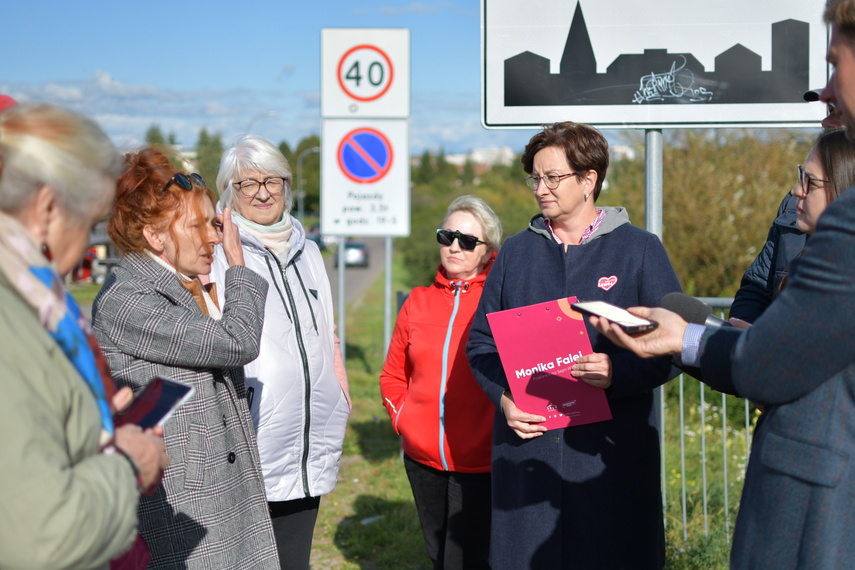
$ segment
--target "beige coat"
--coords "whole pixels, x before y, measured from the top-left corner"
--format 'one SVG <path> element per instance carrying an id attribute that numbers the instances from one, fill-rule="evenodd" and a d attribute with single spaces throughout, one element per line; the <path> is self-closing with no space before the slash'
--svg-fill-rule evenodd
<path id="1" fill-rule="evenodd" d="M 59 347 L 43 328 L 32 311 L 0 274 L 0 366 L 3 392 L 0 398 L 0 554 L 0 568 L 101 568 L 129 547 L 136 533 L 138 495 L 135 477 L 129 463 L 120 456 L 99 454 L 100 417 L 92 392 Z"/>

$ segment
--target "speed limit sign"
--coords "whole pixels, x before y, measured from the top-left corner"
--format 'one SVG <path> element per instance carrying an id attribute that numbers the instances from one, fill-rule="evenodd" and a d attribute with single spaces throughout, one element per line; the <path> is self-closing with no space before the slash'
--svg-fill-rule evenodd
<path id="1" fill-rule="evenodd" d="M 365 102 L 377 100 L 387 92 L 392 84 L 394 75 L 394 68 L 388 55 L 378 47 L 367 44 L 352 47 L 340 60 L 337 75 L 341 89 L 354 99 Z"/>
<path id="2" fill-rule="evenodd" d="M 409 29 L 323 29 L 322 34 L 322 116 L 326 118 L 407 118 L 409 114 Z"/>

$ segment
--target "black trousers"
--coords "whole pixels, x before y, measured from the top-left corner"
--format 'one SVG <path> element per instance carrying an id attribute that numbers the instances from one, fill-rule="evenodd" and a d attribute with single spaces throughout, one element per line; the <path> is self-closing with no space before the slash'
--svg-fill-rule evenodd
<path id="1" fill-rule="evenodd" d="M 280 502 L 268 502 L 271 515 L 274 535 L 278 551 L 281 570 L 308 570 L 314 529 L 318 512 L 320 497 L 306 498 Z"/>
<path id="2" fill-rule="evenodd" d="M 474 569 L 488 569 L 491 510 L 491 484 L 490 473 L 472 474 L 438 470 L 418 462 L 404 454 L 405 469 L 411 485 L 427 551 L 435 569 L 451 570 Z"/>

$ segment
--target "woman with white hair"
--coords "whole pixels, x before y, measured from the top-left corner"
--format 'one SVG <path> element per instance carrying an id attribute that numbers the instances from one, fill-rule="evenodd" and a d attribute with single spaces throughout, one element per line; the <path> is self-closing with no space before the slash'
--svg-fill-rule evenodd
<path id="1" fill-rule="evenodd" d="M 0 114 L 0 368 L 3 372 L 3 395 L 0 399 L 0 450 L 0 568 L 105 568 L 135 544 L 125 562 L 149 558 L 146 546 L 137 539 L 137 507 L 141 494 L 155 487 L 168 463 L 160 427 L 144 431 L 135 425 L 115 426 L 112 409 L 133 396 L 128 388 L 117 392 L 86 320 L 64 287 L 62 278 L 78 264 L 89 245 L 89 228 L 109 213 L 122 161 L 108 137 L 92 120 L 53 105 L 30 103 L 9 107 Z"/>
<path id="2" fill-rule="evenodd" d="M 334 330 L 333 306 L 330 286 L 318 245 L 306 238 L 306 233 L 299 221 L 290 215 L 292 174 L 287 160 L 273 143 L 257 135 L 242 135 L 222 156 L 217 179 L 221 208 L 231 208 L 233 221 L 239 226 L 245 264 L 269 282 L 259 357 L 245 366 L 247 396 L 256 430 L 264 480 L 282 568 L 308 569 L 313 531 L 321 496 L 330 493 L 335 485 L 350 406 L 346 374 Z M 210 280 L 217 282 L 223 279 L 228 265 L 218 248 Z"/>
<path id="3" fill-rule="evenodd" d="M 396 432 L 402 436 L 405 468 L 411 485 L 427 551 L 434 567 L 450 570 L 488 568 L 491 507 L 491 443 L 493 406 L 473 377 L 465 353 L 470 327 L 486 281 L 501 242 L 502 229 L 498 217 L 482 199 L 466 195 L 452 201 L 436 235 L 441 260 L 432 286 L 414 288 L 400 311 L 380 378 L 381 395 Z"/>

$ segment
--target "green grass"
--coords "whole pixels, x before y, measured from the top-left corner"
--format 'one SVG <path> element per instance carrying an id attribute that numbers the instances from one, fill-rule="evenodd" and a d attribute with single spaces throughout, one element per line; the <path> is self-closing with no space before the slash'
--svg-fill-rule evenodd
<path id="1" fill-rule="evenodd" d="M 322 499 L 312 552 L 312 568 L 375 569 L 400 568 L 428 570 L 430 566 L 423 544 L 412 496 L 400 457 L 400 443 L 393 431 L 379 394 L 378 379 L 384 356 L 383 335 L 383 281 L 382 276 L 363 296 L 350 305 L 347 316 L 347 365 L 354 408 L 348 426 L 338 483 L 334 492 Z M 706 446 L 708 462 L 708 533 L 704 529 L 704 517 L 702 508 L 699 410 L 697 404 L 698 382 L 686 377 L 686 422 L 687 540 L 683 538 L 681 503 L 680 437 L 678 395 L 679 386 L 676 380 L 666 385 L 666 519 L 667 569 L 709 570 L 728 567 L 729 537 L 724 528 L 724 504 L 720 468 L 722 455 L 721 395 L 707 390 Z M 744 430 L 733 418 L 728 424 L 728 448 L 730 533 L 733 527 L 742 483 L 741 478 L 745 463 Z M 409 289 L 403 285 L 408 275 L 397 262 L 393 270 L 393 291 Z M 741 408 L 741 401 L 729 397 L 727 406 Z M 734 418 L 736 410 L 729 409 L 728 416 Z"/>
<path id="2" fill-rule="evenodd" d="M 347 365 L 353 408 L 347 430 L 337 486 L 334 492 L 322 499 L 315 531 L 311 562 L 313 569 L 339 568 L 348 569 L 388 569 L 392 568 L 427 569 L 431 567 L 425 551 L 412 496 L 401 459 L 399 438 L 392 430 L 388 416 L 381 402 L 378 380 L 384 357 L 383 332 L 383 315 L 384 281 L 382 276 L 363 296 L 351 304 L 347 316 Z M 393 269 L 393 291 L 407 289 L 403 284 L 405 272 L 400 266 Z"/>
<path id="3" fill-rule="evenodd" d="M 347 317 L 347 363 L 353 407 L 347 430 L 338 482 L 335 491 L 322 499 L 315 531 L 311 562 L 313 569 L 430 569 L 430 564 L 425 551 L 410 489 L 401 459 L 399 437 L 394 434 L 379 394 L 378 380 L 384 357 L 383 334 L 384 281 L 382 277 L 349 307 Z M 698 405 L 699 383 L 687 376 L 684 385 L 687 507 L 686 540 L 684 536 L 681 503 L 683 473 L 680 469 L 679 383 L 676 379 L 665 386 L 666 494 L 667 503 L 666 522 L 667 568 L 677 570 L 710 570 L 728 568 L 729 536 L 725 531 L 723 490 L 720 468 L 723 457 L 721 403 L 721 394 L 706 390 L 706 437 L 708 505 L 707 531 L 704 527 L 702 489 L 701 432 Z M 728 454 L 730 533 L 735 522 L 746 456 L 741 400 L 728 396 Z M 72 294 L 80 304 L 90 304 L 100 288 L 97 284 L 71 287 Z M 406 270 L 397 261 L 393 271 L 393 291 L 408 290 Z"/>
<path id="4" fill-rule="evenodd" d="M 726 429 L 722 426 L 721 395 L 706 388 L 705 397 L 706 422 L 703 431 L 706 435 L 707 493 L 707 516 L 703 510 L 703 472 L 698 382 L 686 375 L 684 383 L 685 414 L 684 443 L 685 447 L 686 513 L 685 532 L 681 505 L 683 473 L 680 465 L 679 381 L 675 379 L 665 386 L 666 399 L 665 418 L 666 496 L 667 501 L 666 528 L 667 569 L 701 570 L 727 569 L 730 549 L 730 538 L 736 518 L 746 462 L 745 432 L 742 400 L 727 396 L 728 420 Z M 727 507 L 729 529 L 725 524 L 724 486 L 722 469 L 724 453 L 723 433 L 727 433 L 728 503 Z"/>
<path id="5" fill-rule="evenodd" d="M 97 284 L 87 283 L 88 284 L 72 285 L 69 288 L 70 293 L 77 303 L 81 305 L 89 305 L 93 302 L 95 297 L 100 290 L 101 286 Z"/>

